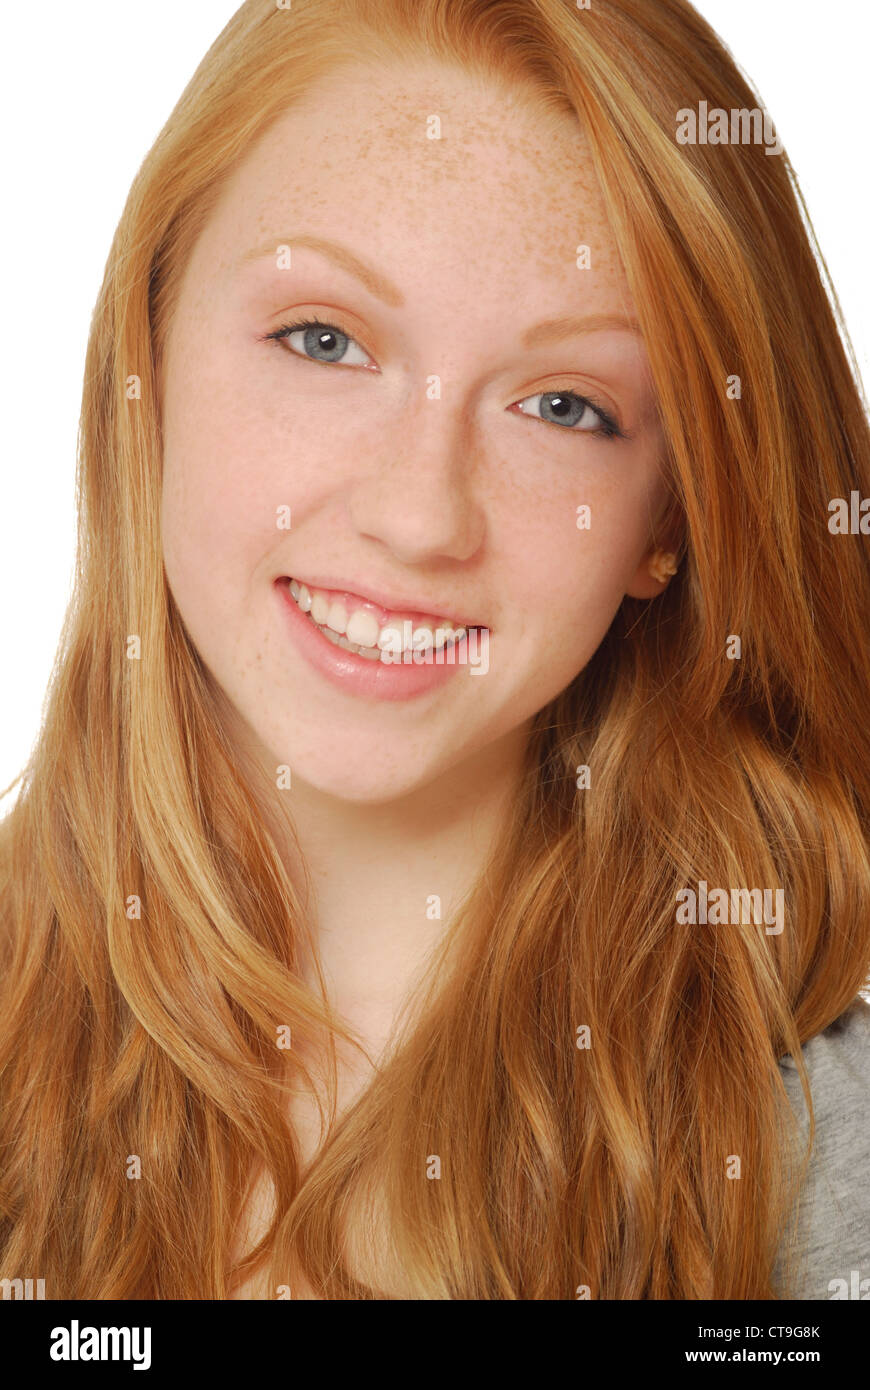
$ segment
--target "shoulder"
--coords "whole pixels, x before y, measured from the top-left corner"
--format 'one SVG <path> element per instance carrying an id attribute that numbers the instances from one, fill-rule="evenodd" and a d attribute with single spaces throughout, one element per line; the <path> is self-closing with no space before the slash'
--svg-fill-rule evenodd
<path id="1" fill-rule="evenodd" d="M 803 1044 L 802 1052 L 810 1085 L 816 1129 L 809 1170 L 800 1201 L 798 1237 L 797 1297 L 808 1299 L 855 1298 L 864 1279 L 864 1297 L 870 1297 L 870 1033 L 870 1005 L 860 996 L 830 1026 Z M 797 1116 L 802 1142 L 808 1131 L 808 1113 L 795 1061 L 789 1054 L 778 1062 L 788 1098 Z"/>
<path id="2" fill-rule="evenodd" d="M 828 1028 L 807 1041 L 802 1049 L 818 1120 L 820 1112 L 833 1113 L 838 1107 L 840 1098 L 852 1095 L 866 1099 L 870 1096 L 870 1003 L 859 996 Z M 803 1109 L 803 1094 L 795 1061 L 791 1055 L 785 1055 L 779 1064 L 786 1088 L 793 1101 L 800 1100 Z"/>

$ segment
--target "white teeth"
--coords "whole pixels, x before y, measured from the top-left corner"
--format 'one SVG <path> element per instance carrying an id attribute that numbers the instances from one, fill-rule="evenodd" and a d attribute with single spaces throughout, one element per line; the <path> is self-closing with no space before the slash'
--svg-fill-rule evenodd
<path id="1" fill-rule="evenodd" d="M 326 624 L 330 609 L 330 604 L 329 600 L 319 593 L 315 593 L 312 599 L 310 612 L 312 618 L 317 624 L 322 626 Z"/>
<path id="2" fill-rule="evenodd" d="M 349 641 L 361 647 L 376 649 L 380 630 L 379 624 L 373 614 L 364 610 L 358 609 L 351 616 L 346 626 L 346 634 Z"/>
<path id="3" fill-rule="evenodd" d="M 341 602 L 336 600 L 331 603 L 326 620 L 325 625 L 334 632 L 341 635 L 345 634 L 348 624 L 348 617 L 347 610 Z"/>
<path id="4" fill-rule="evenodd" d="M 288 589 L 301 611 L 309 615 L 327 640 L 367 659 L 391 664 L 402 658 L 400 653 L 417 651 L 424 654 L 441 650 L 452 642 L 455 646 L 467 636 L 467 628 L 454 629 L 447 619 L 436 627 L 426 623 L 412 629 L 410 621 L 399 616 L 390 618 L 382 627 L 372 612 L 357 608 L 349 617 L 346 605 L 338 599 L 331 599 L 321 592 L 311 592 L 306 585 L 291 579 Z"/>

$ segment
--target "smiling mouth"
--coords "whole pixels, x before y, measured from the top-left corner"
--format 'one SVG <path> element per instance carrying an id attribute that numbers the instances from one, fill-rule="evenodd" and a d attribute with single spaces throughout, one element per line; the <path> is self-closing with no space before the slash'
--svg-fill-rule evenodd
<path id="1" fill-rule="evenodd" d="M 403 652 L 438 652 L 456 646 L 466 638 L 469 631 L 486 632 L 486 628 L 475 626 L 456 627 L 447 619 L 429 615 L 423 616 L 401 612 L 389 613 L 360 596 L 347 593 L 338 594 L 301 583 L 295 579 L 287 578 L 281 581 L 299 609 L 330 642 L 370 661 L 391 664 L 401 659 Z"/>

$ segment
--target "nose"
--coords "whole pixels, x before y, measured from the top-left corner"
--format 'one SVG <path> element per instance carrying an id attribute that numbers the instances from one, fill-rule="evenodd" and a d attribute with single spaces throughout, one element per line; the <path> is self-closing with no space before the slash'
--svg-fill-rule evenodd
<path id="1" fill-rule="evenodd" d="M 474 557 L 482 542 L 485 528 L 483 510 L 476 494 L 474 429 L 462 410 L 441 399 L 429 399 L 425 396 L 395 418 L 380 463 L 351 486 L 348 504 L 352 520 L 359 533 L 388 547 L 395 557 L 410 565 L 442 557 L 464 562 Z"/>

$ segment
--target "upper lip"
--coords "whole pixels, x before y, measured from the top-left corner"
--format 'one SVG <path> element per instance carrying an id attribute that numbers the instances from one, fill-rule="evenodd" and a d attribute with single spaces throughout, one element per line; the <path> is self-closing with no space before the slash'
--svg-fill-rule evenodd
<path id="1" fill-rule="evenodd" d="M 483 627 L 479 620 L 472 620 L 460 615 L 450 602 L 443 604 L 437 600 L 414 595 L 389 593 L 385 590 L 355 581 L 331 577 L 309 577 L 296 573 L 285 576 L 310 589 L 316 589 L 347 593 L 374 604 L 390 614 L 410 613 L 442 618 L 457 627 Z"/>

